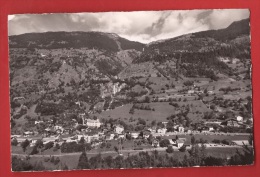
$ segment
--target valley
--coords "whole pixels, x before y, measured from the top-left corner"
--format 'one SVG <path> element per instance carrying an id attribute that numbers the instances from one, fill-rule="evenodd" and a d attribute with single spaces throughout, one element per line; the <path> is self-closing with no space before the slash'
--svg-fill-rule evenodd
<path id="1" fill-rule="evenodd" d="M 207 148 L 209 156 L 220 158 L 224 153 L 226 158 L 232 158 L 220 149 L 220 153 L 213 152 L 210 148 L 223 149 L 233 149 L 231 154 L 235 154 L 236 149 L 242 149 L 244 145 L 253 146 L 252 138 L 253 128 L 250 37 L 249 19 L 231 23 L 226 29 L 197 32 L 147 44 L 127 40 L 113 33 L 93 32 L 60 32 L 30 33 L 9 37 L 11 128 L 12 154 L 34 159 L 42 155 L 64 156 L 70 153 L 78 153 L 82 152 L 97 155 L 101 152 L 111 152 L 114 159 L 120 158 L 127 159 L 139 152 L 152 153 L 157 150 L 164 155 L 174 152 L 183 159 L 186 153 L 196 145 Z M 69 160 L 58 162 L 50 169 L 76 169 L 75 163 L 68 167 Z M 48 168 L 50 161 L 42 156 L 41 160 Z M 175 162 L 174 166 L 182 165 Z"/>

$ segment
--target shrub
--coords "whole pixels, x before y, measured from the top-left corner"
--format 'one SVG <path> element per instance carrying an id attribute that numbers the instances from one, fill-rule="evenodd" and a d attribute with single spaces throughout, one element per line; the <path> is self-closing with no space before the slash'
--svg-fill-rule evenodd
<path id="1" fill-rule="evenodd" d="M 186 146 L 182 146 L 179 150 L 181 152 L 185 152 L 186 150 Z"/>
<path id="2" fill-rule="evenodd" d="M 159 144 L 160 144 L 160 147 L 167 147 L 171 144 L 170 143 L 168 139 L 164 139 L 162 140 L 161 140 Z"/>
<path id="3" fill-rule="evenodd" d="M 221 141 L 222 144 L 229 145 L 230 144 L 228 140 L 225 139 Z"/>
<path id="4" fill-rule="evenodd" d="M 17 146 L 18 144 L 18 142 L 16 138 L 14 138 L 11 143 L 12 146 Z"/>
<path id="5" fill-rule="evenodd" d="M 168 146 L 168 148 L 166 150 L 167 153 L 173 153 L 174 151 L 173 147 L 172 146 Z"/>
<path id="6" fill-rule="evenodd" d="M 213 142 L 211 143 L 220 144 L 220 140 L 216 139 L 215 139 L 211 141 Z"/>
<path id="7" fill-rule="evenodd" d="M 59 157 L 58 157 L 54 160 L 53 164 L 54 162 L 54 165 L 57 165 L 60 161 Z"/>

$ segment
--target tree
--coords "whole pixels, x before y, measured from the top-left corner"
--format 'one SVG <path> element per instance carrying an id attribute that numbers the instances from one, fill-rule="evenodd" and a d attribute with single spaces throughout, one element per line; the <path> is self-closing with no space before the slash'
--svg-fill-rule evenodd
<path id="1" fill-rule="evenodd" d="M 134 114 L 134 108 L 132 107 L 129 112 L 129 114 Z"/>
<path id="2" fill-rule="evenodd" d="M 174 151 L 173 147 L 172 146 L 168 146 L 168 148 L 166 150 L 167 153 L 173 153 Z"/>
<path id="3" fill-rule="evenodd" d="M 153 139 L 154 139 L 152 134 L 151 133 L 147 139 L 148 143 L 151 144 L 152 144 Z"/>
<path id="4" fill-rule="evenodd" d="M 221 141 L 217 139 L 213 139 L 215 140 L 212 140 L 212 143 L 219 144 L 220 144 Z"/>
<path id="5" fill-rule="evenodd" d="M 183 168 L 184 167 L 188 167 L 189 165 L 189 160 L 186 154 L 185 153 L 182 163 Z"/>
<path id="6" fill-rule="evenodd" d="M 32 170 L 33 167 L 32 166 L 29 162 L 21 159 L 16 156 L 12 156 L 12 171 L 28 171 Z"/>
<path id="7" fill-rule="evenodd" d="M 189 159 L 191 167 L 192 166 L 202 165 L 201 164 L 201 162 L 200 149 L 198 144 L 192 145 L 192 148 L 188 151 L 190 155 L 190 159 Z"/>
<path id="8" fill-rule="evenodd" d="M 44 147 L 43 141 L 39 139 L 39 140 L 36 141 L 35 145 L 37 148 L 41 148 Z"/>
<path id="9" fill-rule="evenodd" d="M 151 122 L 151 126 L 155 126 L 156 124 L 156 120 L 154 120 Z"/>
<path id="10" fill-rule="evenodd" d="M 68 166 L 65 164 L 64 164 L 62 168 L 62 170 L 69 170 Z"/>
<path id="11" fill-rule="evenodd" d="M 210 157 L 206 157 L 204 160 L 204 166 L 224 166 L 225 164 L 225 159 L 221 158 L 220 158 L 209 156 Z"/>
<path id="12" fill-rule="evenodd" d="M 78 165 L 77 164 L 77 169 L 89 169 L 90 167 L 87 156 L 85 151 L 83 151 L 79 158 Z"/>
<path id="13" fill-rule="evenodd" d="M 51 148 L 55 145 L 54 144 L 53 142 L 49 142 L 44 145 L 44 150 L 46 150 Z M 57 145 L 57 144 L 56 143 L 56 145 Z"/>
<path id="14" fill-rule="evenodd" d="M 56 157 L 56 158 L 53 163 L 55 164 L 53 165 L 57 165 L 60 161 L 59 157 Z"/>
<path id="15" fill-rule="evenodd" d="M 229 165 L 249 165 L 253 164 L 254 160 L 254 152 L 253 148 L 250 147 L 246 145 L 243 145 L 243 152 L 242 152 L 237 149 L 236 154 L 231 157 L 229 163 Z"/>
<path id="16" fill-rule="evenodd" d="M 117 146 L 114 146 L 114 149 L 118 154 L 119 150 Z"/>
<path id="17" fill-rule="evenodd" d="M 253 136 L 254 135 L 250 134 L 248 141 L 251 146 L 253 145 Z"/>
<path id="18" fill-rule="evenodd" d="M 145 103 L 150 103 L 150 99 L 147 95 L 144 100 Z"/>
<path id="19" fill-rule="evenodd" d="M 85 144 L 85 140 L 84 137 L 81 137 L 80 141 L 77 143 L 81 144 Z"/>
<path id="20" fill-rule="evenodd" d="M 101 150 L 102 149 L 106 147 L 106 143 L 104 142 L 102 142 L 100 146 Z"/>
<path id="21" fill-rule="evenodd" d="M 13 146 L 17 146 L 18 144 L 18 142 L 16 138 L 14 138 L 11 142 L 12 147 Z"/>
<path id="22" fill-rule="evenodd" d="M 30 154 L 31 155 L 37 154 L 39 152 L 37 146 L 35 145 L 32 150 Z"/>
<path id="23" fill-rule="evenodd" d="M 194 145 L 196 141 L 195 137 L 193 135 L 191 138 L 191 144 Z"/>
<path id="24" fill-rule="evenodd" d="M 21 147 L 22 147 L 24 152 L 25 152 L 27 147 L 30 145 L 30 141 L 27 139 L 21 143 Z"/>
<path id="25" fill-rule="evenodd" d="M 164 139 L 162 140 L 161 140 L 159 144 L 160 144 L 160 147 L 167 147 L 171 144 L 170 143 L 168 139 Z"/>
<path id="26" fill-rule="evenodd" d="M 181 152 L 185 152 L 186 150 L 186 146 L 181 146 L 183 147 L 180 147 L 179 151 Z"/>

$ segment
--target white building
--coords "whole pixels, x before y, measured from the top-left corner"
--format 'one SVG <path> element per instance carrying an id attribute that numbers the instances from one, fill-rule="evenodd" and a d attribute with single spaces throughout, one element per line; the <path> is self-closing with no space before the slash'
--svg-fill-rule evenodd
<path id="1" fill-rule="evenodd" d="M 180 133 L 184 133 L 184 127 L 180 126 L 178 128 L 178 132 Z"/>
<path id="2" fill-rule="evenodd" d="M 176 146 L 177 148 L 181 148 L 184 144 L 186 140 L 186 138 L 178 138 L 180 139 L 175 140 L 177 139 L 169 139 L 169 141 L 172 146 Z"/>
<path id="3" fill-rule="evenodd" d="M 124 127 L 119 125 L 117 125 L 117 127 L 116 125 L 114 129 L 115 133 L 120 134 L 124 131 Z"/>
<path id="4" fill-rule="evenodd" d="M 161 134 L 165 134 L 167 130 L 166 128 L 161 128 L 156 131 Z"/>
<path id="5" fill-rule="evenodd" d="M 89 127 L 94 127 L 99 128 L 101 125 L 101 121 L 100 123 L 99 119 L 94 120 L 92 119 L 86 119 L 86 125 Z"/>
<path id="6" fill-rule="evenodd" d="M 106 140 L 110 140 L 114 139 L 115 135 L 116 134 L 110 133 L 106 135 Z"/>
<path id="7" fill-rule="evenodd" d="M 138 138 L 139 134 L 138 132 L 131 132 L 131 137 L 134 138 Z"/>
<path id="8" fill-rule="evenodd" d="M 236 117 L 238 118 L 236 118 L 238 122 L 243 122 L 243 117 L 239 116 Z"/>
<path id="9" fill-rule="evenodd" d="M 55 128 L 54 129 L 55 131 L 60 130 L 61 134 L 64 130 L 65 129 L 61 126 L 57 125 L 53 127 Z"/>
<path id="10" fill-rule="evenodd" d="M 125 135 L 124 134 L 120 134 L 119 133 L 118 138 L 120 138 L 124 139 L 125 137 Z"/>
<path id="11" fill-rule="evenodd" d="M 196 92 L 193 90 L 188 90 L 188 92 L 186 93 L 190 94 L 194 94 Z"/>
<path id="12" fill-rule="evenodd" d="M 209 127 L 209 132 L 213 132 L 214 130 L 214 128 L 213 127 Z"/>
<path id="13" fill-rule="evenodd" d="M 35 121 L 35 125 L 42 123 L 44 122 L 42 121 Z"/>

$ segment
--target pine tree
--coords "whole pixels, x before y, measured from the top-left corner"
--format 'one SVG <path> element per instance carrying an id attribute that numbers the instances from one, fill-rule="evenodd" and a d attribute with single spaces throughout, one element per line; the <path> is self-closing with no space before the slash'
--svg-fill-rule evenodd
<path id="1" fill-rule="evenodd" d="M 90 167 L 87 156 L 85 151 L 83 151 L 79 158 L 79 160 L 78 164 L 77 169 L 89 169 Z"/>
<path id="2" fill-rule="evenodd" d="M 189 165 L 189 160 L 186 154 L 185 153 L 182 163 L 183 168 L 184 167 L 188 167 Z"/>
<path id="3" fill-rule="evenodd" d="M 191 138 L 191 144 L 194 145 L 196 140 L 195 141 L 195 137 L 193 135 Z"/>
<path id="4" fill-rule="evenodd" d="M 30 145 L 30 141 L 27 139 L 21 143 L 21 147 L 22 147 L 24 152 L 25 152 L 27 147 Z"/>

